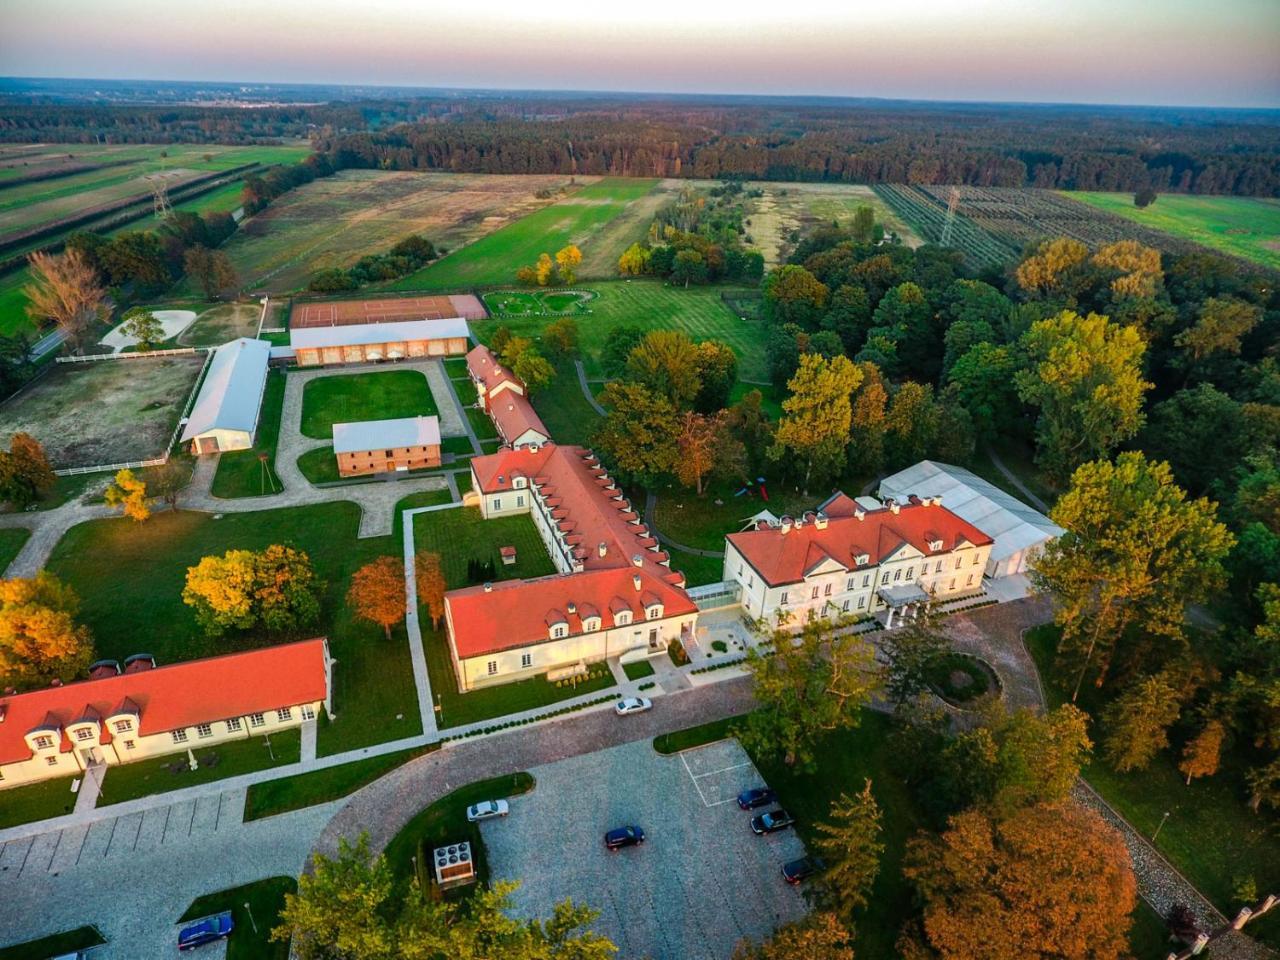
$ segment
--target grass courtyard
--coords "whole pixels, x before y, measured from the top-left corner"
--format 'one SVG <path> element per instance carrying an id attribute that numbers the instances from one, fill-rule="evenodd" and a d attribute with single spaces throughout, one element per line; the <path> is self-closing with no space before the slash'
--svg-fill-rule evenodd
<path id="1" fill-rule="evenodd" d="M 303 435 L 317 439 L 331 439 L 333 423 L 402 418 L 439 413 L 425 375 L 417 370 L 391 370 L 359 374 L 322 377 L 307 381 L 303 390 L 303 405 L 300 428 Z"/>
<path id="2" fill-rule="evenodd" d="M 258 647 L 314 635 L 326 635 L 339 666 L 334 671 L 334 696 L 338 719 L 319 724 L 319 753 L 326 754 L 421 733 L 406 635 L 402 625 L 393 630 L 390 642 L 376 625 L 354 620 L 344 598 L 355 569 L 379 556 L 400 556 L 400 534 L 358 540 L 359 506 L 344 502 L 304 507 L 224 515 L 219 520 L 208 514 L 182 511 L 159 513 L 143 524 L 121 519 L 94 520 L 72 528 L 54 550 L 47 567 L 75 589 L 82 601 L 80 619 L 92 630 L 98 656 L 121 659 L 142 649 L 155 654 L 161 664 Z M 234 548 L 261 549 L 274 543 L 290 544 L 308 553 L 318 577 L 324 581 L 320 622 L 292 637 L 257 632 L 213 638 L 204 633 L 181 598 L 187 569 L 204 557 Z M 440 502 L 440 491 L 406 496 L 396 510 Z"/>
<path id="3" fill-rule="evenodd" d="M 268 495 L 284 489 L 275 470 L 275 462 L 286 382 L 285 373 L 274 369 L 268 375 L 263 397 L 254 446 L 248 450 L 234 451 L 221 454 L 211 488 L 211 495 L 228 499 Z M 267 458 L 264 466 L 262 456 Z"/>

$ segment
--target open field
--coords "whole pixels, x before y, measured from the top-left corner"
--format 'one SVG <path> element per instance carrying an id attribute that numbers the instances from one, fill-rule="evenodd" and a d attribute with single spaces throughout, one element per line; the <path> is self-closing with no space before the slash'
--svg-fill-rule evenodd
<path id="1" fill-rule="evenodd" d="M 941 192 L 936 195 L 921 187 L 885 184 L 878 184 L 873 190 L 904 221 L 909 224 L 918 236 L 931 243 L 940 243 L 945 229 L 947 206 L 947 188 L 932 188 Z M 1000 265 L 1016 258 L 1019 247 L 985 230 L 963 213 L 957 212 L 952 225 L 949 245 L 963 252 L 968 266 L 972 269 Z"/>
<path id="2" fill-rule="evenodd" d="M 1280 269 L 1280 199 L 1266 198 L 1161 194 L 1154 204 L 1142 209 L 1136 207 L 1130 194 L 1083 192 L 1071 192 L 1068 197 L 1149 228 L 1270 267 Z"/>
<path id="3" fill-rule="evenodd" d="M 441 319 L 459 317 L 470 319 L 484 319 L 486 311 L 479 300 L 469 293 L 451 296 L 395 297 L 322 301 L 294 300 L 289 319 L 290 328 L 325 327 L 428 319 Z"/>
<path id="4" fill-rule="evenodd" d="M 216 346 L 241 337 L 255 337 L 262 308 L 258 303 L 226 303 L 216 304 L 179 302 L 147 309 L 189 309 L 197 312 L 196 320 L 175 338 L 175 345 L 199 347 Z"/>
<path id="5" fill-rule="evenodd" d="M 924 241 L 868 186 L 855 184 L 754 182 L 747 185 L 749 189 L 761 189 L 765 195 L 748 201 L 747 231 L 763 254 L 768 268 L 783 262 L 794 245 L 789 237 L 795 230 L 803 234 L 820 223 L 838 222 L 846 227 L 859 207 L 868 206 L 875 210 L 876 220 L 897 234 L 906 245 L 914 248 Z"/>
<path id="6" fill-rule="evenodd" d="M 613 251 L 614 267 L 603 271 L 605 276 L 616 275 L 616 259 L 627 244 L 614 248 L 620 239 L 605 229 L 629 207 L 649 194 L 657 182 L 652 180 L 610 178 L 582 188 L 550 206 L 528 215 L 477 241 L 389 285 L 390 290 L 459 290 L 478 285 L 507 284 L 513 282 L 517 268 L 535 263 L 542 252 L 553 253 L 571 242 L 578 245 L 586 258 L 595 255 L 594 246 Z"/>
<path id="7" fill-rule="evenodd" d="M 325 377 L 310 380 L 304 385 L 301 434 L 317 439 L 331 439 L 333 423 L 340 423 L 401 418 L 437 414 L 438 408 L 425 375 L 417 370 L 394 370 L 371 373 Z"/>
<path id="8" fill-rule="evenodd" d="M 617 326 L 632 325 L 644 330 L 670 328 L 682 329 L 694 340 L 719 339 L 728 343 L 739 356 L 739 378 L 761 381 L 766 379 L 763 328 L 759 322 L 741 320 L 722 302 L 719 288 L 703 287 L 682 288 L 670 286 L 659 281 L 638 280 L 592 282 L 587 288 L 599 295 L 587 307 L 587 315 L 578 317 L 581 346 L 588 375 L 600 377 L 599 357 L 606 335 Z M 474 322 L 471 328 L 484 341 L 499 326 L 508 326 L 515 334 L 536 338 L 550 319 L 533 316 Z"/>
<path id="9" fill-rule="evenodd" d="M 557 190 L 569 178 L 558 176 L 502 176 L 350 170 L 309 183 L 275 200 L 268 210 L 247 220 L 225 246 L 246 290 L 276 293 L 303 289 L 313 273 L 326 268 L 346 268 L 366 254 L 382 252 L 408 234 L 421 233 L 439 247 L 454 250 L 551 201 L 536 198 L 536 191 Z"/>
<path id="10" fill-rule="evenodd" d="M 24 430 L 38 439 L 43 445 L 54 468 L 62 468 L 147 459 L 162 455 L 203 364 L 204 356 L 196 355 L 148 359 L 116 360 L 58 365 L 33 385 L 0 407 L 0 437 Z"/>
<path id="11" fill-rule="evenodd" d="M 579 278 L 613 278 L 618 276 L 618 258 L 631 244 L 645 239 L 655 215 L 664 206 L 675 199 L 684 187 L 711 187 L 717 181 L 690 181 L 678 179 L 664 179 L 656 183 L 650 191 L 629 203 L 612 219 L 603 225 L 591 238 L 587 246 L 582 248 L 583 260 L 578 271 Z"/>

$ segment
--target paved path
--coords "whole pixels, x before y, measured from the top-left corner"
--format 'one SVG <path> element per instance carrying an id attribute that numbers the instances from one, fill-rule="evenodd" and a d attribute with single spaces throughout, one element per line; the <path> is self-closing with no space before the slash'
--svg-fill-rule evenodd
<path id="1" fill-rule="evenodd" d="M 711 558 L 723 558 L 724 550 L 714 551 L 691 547 L 669 538 L 658 529 L 655 523 L 655 519 L 657 500 L 656 494 L 650 491 L 646 493 L 645 513 L 644 518 L 647 526 L 661 542 L 670 547 L 677 550 L 699 556 Z"/>
<path id="2" fill-rule="evenodd" d="M 984 449 L 993 464 L 1010 483 L 1038 510 L 1047 515 L 1051 507 L 1046 503 L 1024 484 L 1025 483 L 1007 467 L 992 447 L 988 445 Z"/>
<path id="3" fill-rule="evenodd" d="M 603 406 L 598 402 L 595 395 L 591 390 L 586 375 L 584 366 L 581 360 L 575 360 L 575 365 L 579 382 L 583 393 L 588 402 L 597 413 L 602 416 L 606 416 L 607 412 Z"/>

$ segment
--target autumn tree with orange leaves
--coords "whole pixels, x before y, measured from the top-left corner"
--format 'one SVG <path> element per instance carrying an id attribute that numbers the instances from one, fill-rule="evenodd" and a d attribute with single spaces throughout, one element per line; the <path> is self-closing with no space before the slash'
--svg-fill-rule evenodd
<path id="1" fill-rule="evenodd" d="M 88 629 L 74 621 L 80 602 L 74 591 L 48 572 L 42 570 L 33 578 L 0 579 L 0 678 L 7 687 L 46 684 L 55 678 L 66 681 L 81 677 L 94 657 L 92 641 Z"/>
<path id="2" fill-rule="evenodd" d="M 427 607 L 434 628 L 438 629 L 444 614 L 444 597 L 447 587 L 439 555 L 432 552 L 421 552 L 415 556 L 415 581 L 419 603 Z"/>
<path id="3" fill-rule="evenodd" d="M 354 573 L 347 597 L 347 602 L 353 609 L 357 618 L 381 625 L 388 640 L 391 636 L 391 628 L 403 620 L 406 612 L 405 573 L 403 561 L 391 556 L 383 556 L 361 567 Z"/>

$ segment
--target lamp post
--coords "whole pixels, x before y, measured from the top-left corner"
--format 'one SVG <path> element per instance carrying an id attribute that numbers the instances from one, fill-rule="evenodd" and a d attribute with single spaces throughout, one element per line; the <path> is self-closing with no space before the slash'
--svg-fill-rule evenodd
<path id="1" fill-rule="evenodd" d="M 250 921 L 256 935 L 258 933 L 258 929 L 256 925 L 256 921 L 252 913 L 250 902 L 246 901 L 244 907 L 248 914 Z"/>
<path id="2" fill-rule="evenodd" d="M 1160 831 L 1169 817 L 1171 812 L 1165 811 L 1161 820 L 1152 837 L 1153 844 L 1157 838 Z"/>

